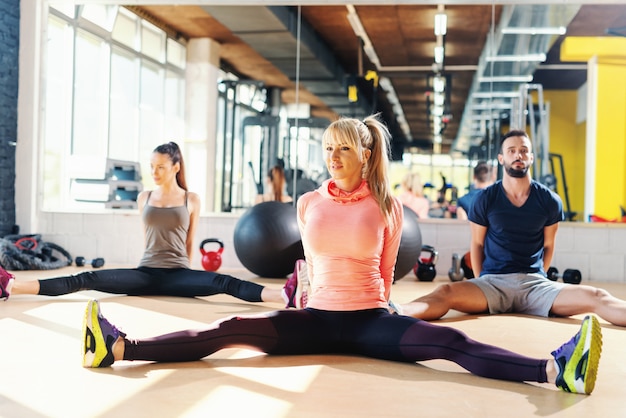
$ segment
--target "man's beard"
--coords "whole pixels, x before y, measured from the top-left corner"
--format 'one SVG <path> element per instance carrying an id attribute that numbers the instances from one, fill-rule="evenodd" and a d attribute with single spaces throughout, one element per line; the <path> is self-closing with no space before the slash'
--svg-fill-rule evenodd
<path id="1" fill-rule="evenodd" d="M 516 169 L 512 167 L 512 164 L 505 166 L 505 169 L 508 175 L 515 178 L 522 178 L 526 176 L 528 172 L 529 168 L 529 166 L 525 166 L 521 169 Z"/>

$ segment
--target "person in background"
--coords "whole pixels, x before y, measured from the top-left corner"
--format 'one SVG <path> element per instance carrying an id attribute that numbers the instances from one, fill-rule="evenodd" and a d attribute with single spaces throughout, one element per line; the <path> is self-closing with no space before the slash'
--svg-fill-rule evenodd
<path id="1" fill-rule="evenodd" d="M 479 161 L 473 169 L 473 182 L 468 193 L 457 200 L 457 209 L 456 211 L 457 219 L 468 220 L 468 214 L 474 199 L 479 192 L 493 183 L 495 180 L 493 175 L 495 172 L 489 164 L 485 161 Z"/>
<path id="2" fill-rule="evenodd" d="M 423 190 L 423 186 L 420 175 L 417 173 L 412 173 L 408 172 L 404 177 L 401 183 L 401 188 L 402 190 L 398 197 L 402 204 L 406 206 L 412 210 L 422 219 L 428 218 L 428 214 L 430 207 L 430 201 L 424 195 Z"/>
<path id="3" fill-rule="evenodd" d="M 286 290 L 267 288 L 256 283 L 213 272 L 190 269 L 190 264 L 195 248 L 193 240 L 198 222 L 201 203 L 198 194 L 187 191 L 183 157 L 180 149 L 174 141 L 155 147 L 150 162 L 152 177 L 156 186 L 154 190 L 146 190 L 140 193 L 137 200 L 144 227 L 146 248 L 137 268 L 91 270 L 68 276 L 32 281 L 16 281 L 13 275 L 3 270 L 0 279 L 1 298 L 7 299 L 11 295 L 34 295 L 57 296 L 84 290 L 95 290 L 115 294 L 140 295 L 161 295 L 190 297 L 226 294 L 250 302 L 288 302 L 294 295 L 286 294 Z"/>
<path id="4" fill-rule="evenodd" d="M 269 170 L 266 179 L 266 184 L 265 193 L 257 195 L 255 203 L 257 204 L 262 202 L 271 201 L 278 201 L 288 203 L 293 201 L 292 197 L 285 192 L 286 186 L 285 172 L 283 167 L 279 165 L 276 165 Z"/>
<path id="5" fill-rule="evenodd" d="M 433 324 L 411 317 L 391 314 L 387 308 L 402 231 L 403 211 L 401 202 L 392 196 L 388 178 L 390 134 L 385 125 L 374 115 L 362 121 L 354 118 L 343 118 L 331 123 L 322 136 L 325 163 L 331 176 L 317 190 L 305 193 L 297 202 L 297 217 L 307 264 L 310 289 L 306 308 L 281 310 L 253 316 L 238 315 L 219 320 L 200 330 L 185 330 L 149 338 L 128 338 L 104 317 L 99 302 L 94 299 L 87 304 L 82 331 L 83 367 L 108 367 L 121 360 L 142 360 L 162 362 L 196 361 L 224 348 L 241 347 L 279 355 L 346 354 L 410 363 L 434 359 L 444 359 L 457 363 L 472 373 L 489 378 L 516 381 L 550 382 L 567 392 L 591 393 L 595 384 L 602 343 L 601 329 L 595 316 L 587 316 L 576 336 L 552 352 L 552 358 L 530 358 L 498 347 L 477 342 L 457 329 Z"/>

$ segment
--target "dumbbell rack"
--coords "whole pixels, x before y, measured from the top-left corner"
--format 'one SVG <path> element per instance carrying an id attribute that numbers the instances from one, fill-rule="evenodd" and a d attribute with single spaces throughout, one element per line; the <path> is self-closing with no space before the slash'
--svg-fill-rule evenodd
<path id="1" fill-rule="evenodd" d="M 103 178 L 95 179 L 76 178 L 72 180 L 74 187 L 83 191 L 73 198 L 77 201 L 97 203 L 104 203 L 104 208 L 123 209 L 137 209 L 137 196 L 143 190 L 143 186 L 141 182 L 140 165 L 138 162 L 109 159 L 106 159 L 105 174 Z"/>

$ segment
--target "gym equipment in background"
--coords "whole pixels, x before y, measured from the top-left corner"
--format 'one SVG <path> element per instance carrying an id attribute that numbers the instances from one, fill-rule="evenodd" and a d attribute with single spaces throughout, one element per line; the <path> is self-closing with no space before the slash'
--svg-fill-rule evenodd
<path id="1" fill-rule="evenodd" d="M 305 258 L 297 221 L 297 210 L 292 204 L 275 201 L 269 201 L 260 203 L 248 209 L 236 223 L 234 231 L 234 248 L 238 258 L 245 268 L 261 277 L 274 278 L 283 278 L 293 271 L 296 260 Z"/>
<path id="2" fill-rule="evenodd" d="M 417 277 L 419 281 L 433 281 L 437 274 L 435 266 L 438 259 L 438 253 L 434 247 L 427 245 L 423 245 L 421 249 L 421 253 L 425 253 L 428 255 L 424 257 L 420 253 L 420 256 L 414 268 L 414 272 Z"/>
<path id="3" fill-rule="evenodd" d="M 461 265 L 463 257 L 457 253 L 453 253 L 452 258 L 452 265 L 448 273 L 449 279 L 454 282 L 463 280 L 465 276 L 464 270 Z"/>
<path id="4" fill-rule="evenodd" d="M 582 276 L 580 271 L 575 269 L 567 269 L 560 275 L 558 269 L 554 267 L 550 267 L 547 272 L 547 278 L 553 281 L 557 281 L 560 277 L 565 283 L 574 284 L 580 284 L 582 280 Z"/>
<path id="5" fill-rule="evenodd" d="M 222 262 L 222 258 L 221 256 L 224 250 L 224 245 L 222 241 L 216 238 L 209 238 L 202 241 L 200 245 L 200 251 L 202 255 L 202 259 L 201 260 L 204 270 L 213 272 L 218 270 L 221 266 Z M 204 246 L 209 243 L 216 243 L 219 245 L 219 249 L 216 251 L 207 251 Z"/>
<path id="6" fill-rule="evenodd" d="M 85 259 L 85 257 L 79 256 L 75 258 L 75 262 L 76 266 L 80 267 L 84 266 L 88 264 L 92 266 L 94 268 L 99 268 L 105 265 L 105 260 L 102 258 L 97 258 L 90 260 Z"/>
<path id="7" fill-rule="evenodd" d="M 473 279 L 475 276 L 472 269 L 471 262 L 470 252 L 469 251 L 465 253 L 461 259 L 461 269 L 462 267 L 464 273 L 464 277 L 467 279 Z"/>
<path id="8" fill-rule="evenodd" d="M 404 215 L 404 219 L 402 229 L 401 239 L 396 262 L 394 277 L 394 281 L 399 280 L 411 272 L 422 250 L 422 239 L 418 216 L 414 211 L 403 205 Z"/>
<path id="9" fill-rule="evenodd" d="M 99 159 L 95 160 L 81 157 L 77 157 L 72 160 L 74 165 L 70 192 L 74 200 L 81 202 L 96 203 L 104 204 L 104 208 L 123 209 L 137 209 L 137 196 L 143 189 L 141 178 L 140 164 L 138 162 L 106 159 L 103 166 Z"/>

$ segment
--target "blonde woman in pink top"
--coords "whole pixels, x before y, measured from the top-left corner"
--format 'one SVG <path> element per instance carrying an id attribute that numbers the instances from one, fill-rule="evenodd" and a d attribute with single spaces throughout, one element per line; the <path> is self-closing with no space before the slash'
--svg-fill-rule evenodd
<path id="1" fill-rule="evenodd" d="M 415 318 L 389 313 L 388 306 L 396 260 L 401 238 L 403 215 L 402 204 L 391 194 L 387 171 L 390 134 L 379 120 L 372 116 L 363 121 L 345 118 L 332 123 L 323 134 L 324 158 L 331 177 L 317 190 L 304 194 L 298 201 L 298 220 L 308 268 L 308 277 L 299 276 L 301 286 L 308 280 L 310 287 L 307 306 L 303 309 L 287 309 L 254 316 L 234 316 L 217 321 L 203 330 L 180 331 L 147 339 L 130 339 L 102 316 L 99 303 L 95 300 L 88 302 L 83 329 L 83 366 L 88 367 L 107 367 L 119 360 L 143 360 L 164 362 L 197 361 L 223 348 L 238 347 L 254 348 L 268 354 L 319 354 L 342 353 L 410 363 L 433 359 L 451 360 L 478 376 L 515 381 L 554 382 L 565 373 L 571 374 L 577 358 L 557 363 L 553 358 L 535 359 L 475 341 L 456 329 L 432 324 Z M 591 392 L 599 356 L 591 356 L 582 379 L 591 384 L 578 388 L 563 390 Z M 597 343 L 600 336 L 596 328 L 583 327 L 572 341 Z M 571 340 L 553 353 L 571 352 Z"/>
<path id="2" fill-rule="evenodd" d="M 401 186 L 403 190 L 398 197 L 402 204 L 415 212 L 419 218 L 424 219 L 429 217 L 428 214 L 430 207 L 430 201 L 423 195 L 423 185 L 421 180 L 421 176 L 417 173 L 407 173 L 403 179 Z"/>

